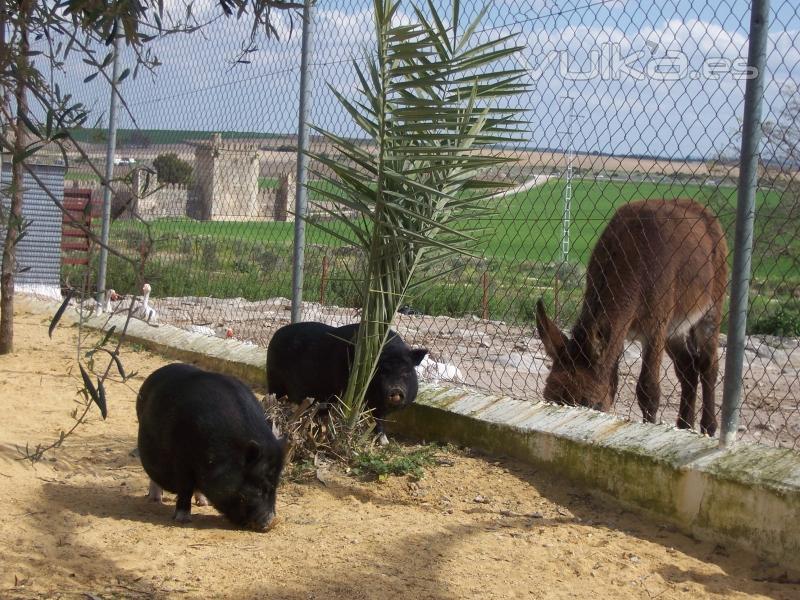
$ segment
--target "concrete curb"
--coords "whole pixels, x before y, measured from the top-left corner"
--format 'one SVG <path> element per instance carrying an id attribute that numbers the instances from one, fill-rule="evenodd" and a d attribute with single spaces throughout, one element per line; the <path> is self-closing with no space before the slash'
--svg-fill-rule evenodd
<path id="1" fill-rule="evenodd" d="M 419 439 L 456 443 L 497 455 L 508 456 L 540 466 L 627 505 L 641 509 L 658 518 L 665 518 L 686 532 L 696 536 L 742 547 L 788 567 L 800 570 L 800 454 L 792 450 L 743 443 L 730 450 L 720 450 L 716 440 L 663 425 L 656 426 L 627 422 L 611 415 L 580 408 L 560 407 L 441 385 L 421 384 L 416 405 L 394 415 L 388 430 Z M 128 339 L 161 354 L 240 377 L 252 385 L 264 386 L 266 350 L 231 340 L 225 340 L 185 331 L 169 325 L 154 327 L 134 319 L 128 327 Z M 54 313 L 57 304 L 19 297 L 18 309 L 39 314 Z M 120 332 L 124 324 L 124 316 L 88 318 L 86 326 L 106 330 L 114 324 Z M 65 319 L 75 321 L 75 311 L 66 311 Z"/>
<path id="2" fill-rule="evenodd" d="M 427 385 L 421 393 L 415 408 L 398 414 L 389 430 L 428 440 L 447 441 L 480 449 L 490 454 L 510 456 L 568 478 L 632 507 L 644 510 L 656 518 L 669 520 L 683 531 L 705 539 L 738 546 L 795 569 L 800 567 L 800 456 L 795 451 L 743 443 L 731 450 L 719 450 L 717 440 L 663 425 L 654 426 L 623 421 L 617 417 L 580 408 L 569 408 L 486 395 L 479 392 Z"/>

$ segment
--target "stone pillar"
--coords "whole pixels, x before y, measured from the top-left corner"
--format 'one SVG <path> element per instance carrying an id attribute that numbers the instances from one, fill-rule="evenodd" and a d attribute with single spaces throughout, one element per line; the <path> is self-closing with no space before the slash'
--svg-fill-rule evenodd
<path id="1" fill-rule="evenodd" d="M 214 199 L 213 195 L 215 158 L 221 138 L 221 134 L 212 134 L 211 143 L 198 143 L 195 147 L 195 154 L 194 177 L 195 199 L 191 217 L 200 220 L 208 220 L 212 218 Z"/>
<path id="2" fill-rule="evenodd" d="M 275 198 L 274 221 L 294 221 L 295 199 L 296 194 L 295 179 L 295 174 L 290 172 L 280 176 Z"/>
<path id="3" fill-rule="evenodd" d="M 211 194 L 213 201 L 211 220 L 245 220 L 258 216 L 258 178 L 260 167 L 259 153 L 251 148 L 244 146 L 225 145 L 214 150 L 212 182 L 213 182 Z"/>

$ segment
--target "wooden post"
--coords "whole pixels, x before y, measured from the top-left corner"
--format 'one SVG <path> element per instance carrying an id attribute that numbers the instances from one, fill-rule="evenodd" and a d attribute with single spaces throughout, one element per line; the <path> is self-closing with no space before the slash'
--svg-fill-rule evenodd
<path id="1" fill-rule="evenodd" d="M 320 288 L 320 304 L 325 304 L 325 294 L 327 285 L 329 264 L 329 260 L 327 254 L 323 256 L 322 263 L 322 270 Z"/>
<path id="2" fill-rule="evenodd" d="M 488 271 L 484 271 L 482 275 L 482 286 L 483 290 L 482 297 L 482 317 L 485 321 L 489 319 L 488 294 L 489 283 L 488 282 Z"/>

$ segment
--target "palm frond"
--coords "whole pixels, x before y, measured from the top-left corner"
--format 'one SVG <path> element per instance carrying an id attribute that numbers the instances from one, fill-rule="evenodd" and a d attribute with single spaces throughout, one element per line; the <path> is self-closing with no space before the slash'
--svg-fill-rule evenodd
<path id="1" fill-rule="evenodd" d="M 355 361 L 343 400 L 348 423 L 354 425 L 363 413 L 364 395 L 398 307 L 412 286 L 434 280 L 452 269 L 445 263 L 454 253 L 475 256 L 485 229 L 477 223 L 493 211 L 492 195 L 508 183 L 478 178 L 485 169 L 502 165 L 512 160 L 491 151 L 493 146 L 521 141 L 525 121 L 520 110 L 500 106 L 526 90 L 521 69 L 496 68 L 499 62 L 520 52 L 513 35 L 477 42 L 477 30 L 487 8 L 461 30 L 459 20 L 461 12 L 458 0 L 452 2 L 449 23 L 429 0 L 424 9 L 414 6 L 415 23 L 392 24 L 400 5 L 400 0 L 374 0 L 376 48 L 364 67 L 354 62 L 359 98 L 350 99 L 331 87 L 334 95 L 360 131 L 363 139 L 351 140 L 320 128 L 314 128 L 334 149 L 336 158 L 310 152 L 319 184 L 309 186 L 316 194 L 318 208 L 336 221 L 313 224 L 343 242 L 361 247 L 367 260 L 364 273 L 352 274 L 362 287 L 362 319 L 356 341 Z"/>

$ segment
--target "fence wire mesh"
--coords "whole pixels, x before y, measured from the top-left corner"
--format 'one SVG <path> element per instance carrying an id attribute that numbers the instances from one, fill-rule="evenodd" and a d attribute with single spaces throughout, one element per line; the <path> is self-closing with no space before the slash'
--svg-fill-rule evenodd
<path id="1" fill-rule="evenodd" d="M 451 366 L 446 373 L 425 372 L 423 378 L 440 377 L 485 390 L 533 400 L 540 399 L 550 364 L 535 328 L 536 301 L 542 297 L 549 313 L 565 331 L 575 322 L 583 299 L 587 264 L 599 236 L 617 208 L 637 199 L 692 198 L 717 215 L 732 247 L 737 193 L 739 131 L 747 69 L 749 3 L 675 0 L 657 3 L 582 0 L 565 2 L 497 2 L 490 5 L 477 33 L 480 42 L 513 33 L 526 50 L 503 67 L 526 70 L 529 92 L 522 98 L 530 123 L 525 144 L 498 145 L 496 151 L 515 159 L 495 175 L 514 185 L 498 197 L 481 258 L 451 256 L 448 276 L 409 298 L 395 326 L 408 343 L 428 347 L 434 360 Z M 145 278 L 151 285 L 159 321 L 265 346 L 276 329 L 289 322 L 296 167 L 301 21 L 289 12 L 276 20 L 279 39 L 258 39 L 256 49 L 245 46 L 249 26 L 233 19 L 212 19 L 201 35 L 173 35 L 155 43 L 161 67 L 123 82 L 115 177 L 133 173 L 130 183 L 117 184 L 111 243 L 131 256 L 147 255 Z M 793 1 L 772 1 L 764 106 L 765 128 L 759 181 L 741 427 L 743 438 L 793 448 L 800 448 L 800 244 L 796 233 L 800 208 L 800 10 Z M 347 137 L 358 133 L 330 87 L 351 98 L 355 92 L 353 61 L 362 64 L 372 42 L 371 2 L 345 0 L 316 3 L 310 64 L 311 124 Z M 331 236 L 309 226 L 305 245 L 304 319 L 341 324 L 356 321 L 359 298 L 347 272 L 363 257 Z M 641 343 L 628 342 L 622 354 L 614 412 L 637 421 L 642 417 L 635 399 L 642 358 Z M 675 423 L 681 394 L 679 378 L 667 357 L 660 366 L 661 405 L 656 419 Z M 137 294 L 133 270 L 111 256 L 107 286 L 126 294 Z M 67 173 L 67 186 L 100 189 L 90 170 L 74 156 Z M 105 128 L 81 131 L 83 149 L 101 164 L 105 153 Z M 102 107 L 107 104 L 108 90 L 97 80 L 82 89 Z M 482 3 L 461 2 L 466 22 L 477 16 Z M 312 151 L 331 153 L 319 136 L 311 136 Z M 159 171 L 159 183 L 136 171 L 143 165 Z M 320 216 L 322 199 L 311 192 L 309 209 Z M 64 84 L 76 87 L 86 74 L 77 69 Z M 196 4 L 195 13 L 212 15 L 214 2 Z M 721 353 L 725 352 L 726 309 L 722 320 Z M 410 2 L 397 18 L 412 20 Z M 132 210 L 145 219 L 150 228 L 129 217 Z M 84 267 L 66 266 L 64 276 Z"/>

